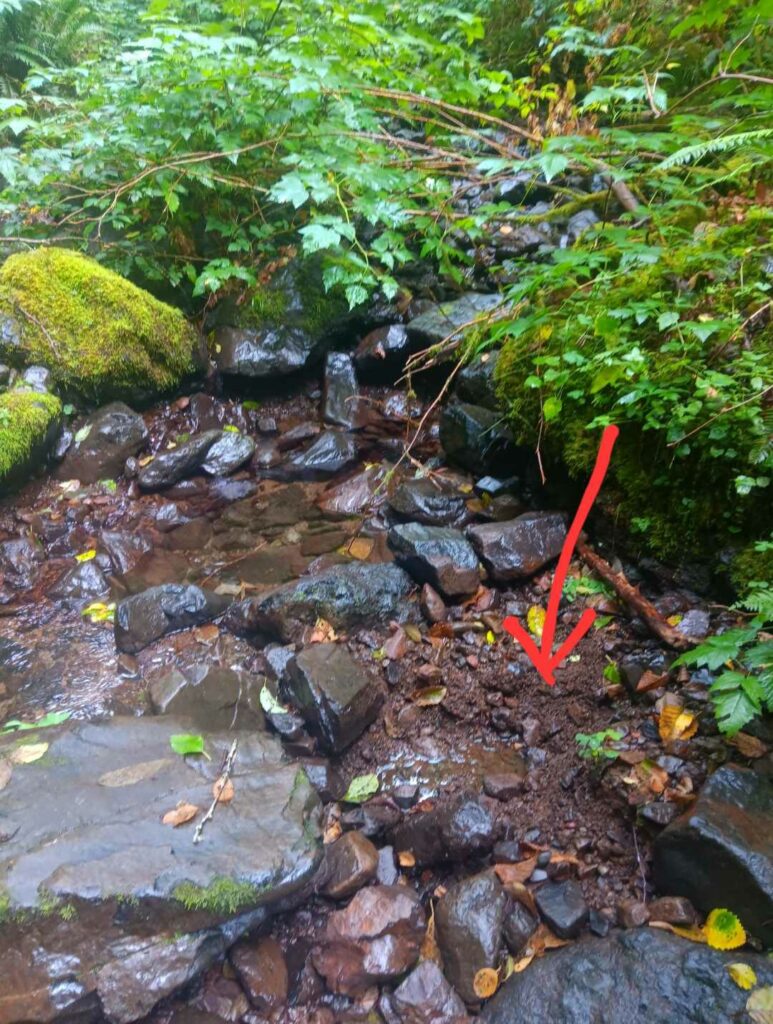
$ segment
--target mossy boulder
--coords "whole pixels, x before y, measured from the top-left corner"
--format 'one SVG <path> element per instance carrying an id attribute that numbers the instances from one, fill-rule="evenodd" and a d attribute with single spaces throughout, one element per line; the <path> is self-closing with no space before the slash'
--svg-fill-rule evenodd
<path id="1" fill-rule="evenodd" d="M 0 394 L 0 494 L 6 493 L 25 480 L 40 465 L 45 461 L 56 438 L 60 425 L 62 408 L 60 400 L 54 395 L 18 389 Z"/>
<path id="2" fill-rule="evenodd" d="M 171 390 L 196 370 L 199 363 L 199 336 L 182 314 L 86 256 L 66 249 L 52 247 L 10 256 L 0 268 L 0 361 L 18 367 L 34 363 L 48 367 L 62 393 L 94 403 L 115 399 L 146 401 Z"/>

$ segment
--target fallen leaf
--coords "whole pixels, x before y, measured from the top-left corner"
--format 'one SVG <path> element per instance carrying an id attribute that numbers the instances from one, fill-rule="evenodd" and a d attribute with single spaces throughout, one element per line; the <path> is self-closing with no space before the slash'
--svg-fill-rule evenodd
<path id="1" fill-rule="evenodd" d="M 351 782 L 343 798 L 343 802 L 356 803 L 362 803 L 378 792 L 380 783 L 377 776 L 371 773 L 355 777 Z"/>
<path id="2" fill-rule="evenodd" d="M 314 628 L 309 638 L 309 643 L 326 643 L 333 642 L 337 639 L 337 635 L 331 624 L 326 620 L 322 618 L 317 618 Z"/>
<path id="3" fill-rule="evenodd" d="M 171 736 L 169 741 L 171 747 L 174 752 L 180 755 L 204 754 L 204 743 L 202 735 L 186 734 L 176 734 Z"/>
<path id="4" fill-rule="evenodd" d="M 10 753 L 9 759 L 12 764 L 19 765 L 32 763 L 43 757 L 49 747 L 49 742 L 40 742 L 42 743 L 26 744 L 18 747 Z"/>
<path id="5" fill-rule="evenodd" d="M 421 632 L 418 627 L 412 624 L 407 624 L 403 627 L 405 633 L 410 640 L 415 643 L 421 643 L 422 637 Z"/>
<path id="6" fill-rule="evenodd" d="M 511 882 L 507 884 L 507 891 L 510 896 L 525 907 L 538 919 L 539 915 L 533 893 L 526 885 L 522 883 Z"/>
<path id="7" fill-rule="evenodd" d="M 180 802 L 175 809 L 168 812 L 162 817 L 162 824 L 178 827 L 192 820 L 199 813 L 199 808 L 195 805 L 185 802 Z"/>
<path id="8" fill-rule="evenodd" d="M 490 998 L 496 991 L 499 985 L 499 979 L 498 972 L 492 968 L 483 967 L 475 975 L 473 981 L 473 989 L 477 997 L 482 1000 Z"/>
<path id="9" fill-rule="evenodd" d="M 619 751 L 618 758 L 624 763 L 633 766 L 640 763 L 646 759 L 646 755 L 644 751 L 640 750 Z"/>
<path id="10" fill-rule="evenodd" d="M 743 732 L 737 732 L 733 738 L 727 742 L 736 747 L 743 756 L 756 759 L 765 755 L 768 751 L 768 747 L 759 738 Z"/>
<path id="11" fill-rule="evenodd" d="M 746 1009 L 754 1024 L 773 1024 L 773 986 L 765 986 L 754 991 L 748 998 L 746 1004 Z"/>
<path id="12" fill-rule="evenodd" d="M 645 693 L 657 688 L 665 684 L 668 678 L 668 673 L 656 673 L 647 668 L 642 674 L 637 683 L 636 688 L 636 693 Z"/>
<path id="13" fill-rule="evenodd" d="M 723 950 L 734 949 L 744 945 L 746 941 L 746 933 L 740 921 L 736 915 L 727 909 L 718 908 L 710 911 L 704 926 L 707 943 L 712 948 Z"/>
<path id="14" fill-rule="evenodd" d="M 451 624 L 442 622 L 432 624 L 428 632 L 429 636 L 438 639 L 453 639 L 455 635 Z"/>
<path id="15" fill-rule="evenodd" d="M 384 642 L 383 647 L 385 657 L 394 661 L 400 660 L 407 652 L 407 639 L 404 630 L 399 626 L 392 635 Z"/>
<path id="16" fill-rule="evenodd" d="M 427 687 L 419 688 L 412 693 L 411 698 L 414 703 L 420 707 L 436 706 L 442 703 L 447 693 L 447 688 L 444 686 L 431 686 Z"/>
<path id="17" fill-rule="evenodd" d="M 230 778 L 221 777 L 213 784 L 212 791 L 213 798 L 219 803 L 228 804 L 233 800 L 235 791 L 233 783 Z"/>
<path id="18" fill-rule="evenodd" d="M 725 964 L 726 969 L 737 986 L 743 989 L 748 990 L 752 989 L 757 983 L 757 977 L 755 972 L 749 965 L 742 963 Z"/>
<path id="19" fill-rule="evenodd" d="M 429 920 L 423 941 L 420 950 L 420 961 L 430 960 L 438 965 L 442 965 L 442 956 L 436 938 L 434 904 L 431 902 Z"/>
<path id="20" fill-rule="evenodd" d="M 650 759 L 646 759 L 635 766 L 636 781 L 642 783 L 652 792 L 656 794 L 661 794 L 667 786 L 669 780 L 667 771 Z"/>
<path id="21" fill-rule="evenodd" d="M 569 944 L 569 940 L 560 938 L 556 935 L 544 923 L 540 925 L 532 938 L 531 943 L 537 947 L 538 955 L 541 951 L 551 949 L 560 948 Z"/>
<path id="22" fill-rule="evenodd" d="M 659 735 L 662 741 L 666 745 L 676 740 L 688 740 L 696 734 L 698 726 L 697 719 L 691 712 L 685 711 L 677 705 L 668 704 L 663 707 L 659 715 L 658 724 Z"/>
<path id="23" fill-rule="evenodd" d="M 219 628 L 212 623 L 193 628 L 193 636 L 196 641 L 201 644 L 210 645 L 218 640 L 220 633 Z"/>
<path id="24" fill-rule="evenodd" d="M 537 857 L 533 856 L 514 864 L 495 864 L 495 871 L 501 883 L 506 887 L 513 883 L 518 884 L 522 884 L 526 882 L 537 866 Z"/>
<path id="25" fill-rule="evenodd" d="M 531 605 L 528 610 L 526 619 L 529 630 L 537 640 L 541 639 L 546 617 L 546 613 L 545 609 L 537 605 Z"/>
<path id="26" fill-rule="evenodd" d="M 365 560 L 371 555 L 374 546 L 374 542 L 373 538 L 356 537 L 345 547 L 346 552 L 352 557 L 359 560 Z"/>
<path id="27" fill-rule="evenodd" d="M 5 722 L 0 731 L 1 733 L 30 731 L 53 726 L 61 724 L 72 716 L 70 712 L 49 712 L 35 722 L 29 723 L 15 719 Z"/>
<path id="28" fill-rule="evenodd" d="M 97 553 L 96 549 L 89 549 L 75 556 L 76 561 L 80 563 L 86 562 L 91 560 L 95 558 Z"/>
<path id="29" fill-rule="evenodd" d="M 9 784 L 13 771 L 13 766 L 9 761 L 3 758 L 4 759 L 0 759 L 0 792 Z"/>
<path id="30" fill-rule="evenodd" d="M 415 866 L 416 862 L 414 854 L 407 850 L 405 851 L 400 851 L 397 856 L 398 862 L 401 867 L 410 868 Z"/>
<path id="31" fill-rule="evenodd" d="M 702 927 L 696 926 L 685 927 L 675 926 L 666 922 L 658 922 L 650 921 L 648 926 L 658 929 L 665 930 L 686 939 L 697 943 L 706 944 L 707 940 L 706 935 Z"/>
<path id="32" fill-rule="evenodd" d="M 417 669 L 417 675 L 423 680 L 428 681 L 438 679 L 442 677 L 442 671 L 439 666 L 429 663 L 424 663 Z"/>
<path id="33" fill-rule="evenodd" d="M 289 714 L 289 709 L 278 701 L 271 692 L 266 684 L 264 684 L 259 695 L 259 701 L 264 711 L 268 714 Z"/>
<path id="34" fill-rule="evenodd" d="M 133 785 L 152 778 L 160 771 L 174 764 L 173 760 L 169 758 L 163 758 L 131 765 L 108 772 L 99 777 L 98 784 L 107 787 L 113 788 Z"/>
<path id="35" fill-rule="evenodd" d="M 104 622 L 112 622 L 114 619 L 115 607 L 115 603 L 92 602 L 81 611 L 82 616 L 88 616 L 93 624 Z"/>

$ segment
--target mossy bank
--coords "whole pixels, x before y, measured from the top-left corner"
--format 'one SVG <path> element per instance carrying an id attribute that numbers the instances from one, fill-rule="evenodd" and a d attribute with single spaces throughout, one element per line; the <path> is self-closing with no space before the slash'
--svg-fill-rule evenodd
<path id="1" fill-rule="evenodd" d="M 199 344 L 197 333 L 181 313 L 82 254 L 60 248 L 52 247 L 13 255 L 0 268 L 0 360 L 17 367 L 36 364 L 48 367 L 61 394 L 96 403 L 118 398 L 140 403 L 172 390 L 198 368 Z"/>
<path id="2" fill-rule="evenodd" d="M 61 402 L 55 395 L 15 389 L 0 395 L 0 495 L 22 482 L 45 460 L 58 432 L 62 410 Z"/>

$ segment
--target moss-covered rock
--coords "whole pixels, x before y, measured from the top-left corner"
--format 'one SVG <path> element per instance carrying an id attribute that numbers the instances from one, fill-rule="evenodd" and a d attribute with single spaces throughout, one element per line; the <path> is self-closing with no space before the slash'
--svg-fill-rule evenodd
<path id="1" fill-rule="evenodd" d="M 48 393 L 40 393 L 18 389 L 0 394 L 0 494 L 8 491 L 28 477 L 47 457 L 58 432 L 62 408 L 58 398 Z"/>
<path id="2" fill-rule="evenodd" d="M 82 254 L 55 247 L 10 256 L 0 268 L 0 360 L 18 367 L 32 363 L 48 366 L 63 393 L 96 402 L 117 399 L 144 401 L 173 388 L 198 367 L 198 335 L 181 313 Z"/>

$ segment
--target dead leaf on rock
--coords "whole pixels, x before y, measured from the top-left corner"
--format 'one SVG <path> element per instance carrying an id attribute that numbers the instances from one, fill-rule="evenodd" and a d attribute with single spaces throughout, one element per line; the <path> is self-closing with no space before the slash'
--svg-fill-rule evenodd
<path id="1" fill-rule="evenodd" d="M 331 624 L 326 620 L 322 618 L 317 618 L 314 628 L 309 638 L 309 643 L 329 643 L 333 642 L 337 639 L 337 635 Z"/>
<path id="2" fill-rule="evenodd" d="M 441 704 L 447 693 L 447 688 L 443 686 L 431 686 L 417 689 L 412 693 L 411 698 L 414 703 L 420 707 L 424 707 L 435 706 Z"/>
<path id="3" fill-rule="evenodd" d="M 416 863 L 415 856 L 408 850 L 398 852 L 397 858 L 400 866 L 408 868 L 414 867 Z"/>
<path id="4" fill-rule="evenodd" d="M 212 623 L 193 628 L 193 636 L 196 641 L 202 644 L 211 645 L 219 638 L 220 632 L 218 627 Z"/>
<path id="5" fill-rule="evenodd" d="M 9 784 L 13 771 L 13 766 L 9 761 L 3 758 L 4 759 L 0 759 L 0 792 Z"/>
<path id="6" fill-rule="evenodd" d="M 149 779 L 165 768 L 174 764 L 173 760 L 169 758 L 164 758 L 136 764 L 117 769 L 104 774 L 98 779 L 98 784 L 107 787 L 118 787 L 129 786 Z"/>
<path id="7" fill-rule="evenodd" d="M 9 754 L 9 759 L 12 764 L 20 765 L 33 763 L 43 757 L 49 747 L 49 742 L 41 742 L 43 743 L 27 744 L 18 747 Z"/>
<path id="8" fill-rule="evenodd" d="M 213 784 L 212 791 L 213 798 L 219 803 L 228 804 L 233 800 L 235 791 L 233 783 L 229 778 L 221 777 Z"/>
<path id="9" fill-rule="evenodd" d="M 498 972 L 492 968 L 483 967 L 475 975 L 473 981 L 473 989 L 477 997 L 482 1000 L 490 998 L 497 990 L 499 983 L 499 979 Z"/>
<path id="10" fill-rule="evenodd" d="M 658 729 L 661 740 L 666 745 L 677 740 L 688 740 L 694 736 L 697 731 L 698 723 L 695 715 L 682 709 L 679 705 L 667 704 L 661 709 L 658 721 Z"/>
<path id="11" fill-rule="evenodd" d="M 402 627 L 398 627 L 392 635 L 384 642 L 383 646 L 384 656 L 390 660 L 395 661 L 402 659 L 407 652 L 407 641 L 405 632 Z"/>
<path id="12" fill-rule="evenodd" d="M 429 960 L 435 963 L 439 966 L 442 966 L 442 956 L 436 938 L 434 904 L 430 903 L 430 916 L 424 938 L 421 945 L 419 957 L 421 961 Z"/>
<path id="13" fill-rule="evenodd" d="M 166 813 L 162 819 L 162 824 L 178 827 L 194 819 L 199 812 L 199 808 L 195 805 L 183 801 L 178 804 L 176 808 Z"/>
<path id="14" fill-rule="evenodd" d="M 733 738 L 729 740 L 730 744 L 736 747 L 743 756 L 754 759 L 764 756 L 768 751 L 768 747 L 759 738 L 743 732 L 738 732 Z"/>
<path id="15" fill-rule="evenodd" d="M 524 883 L 509 882 L 506 887 L 508 893 L 511 897 L 524 906 L 538 919 L 539 915 L 533 893 Z"/>
<path id="16" fill-rule="evenodd" d="M 450 623 L 440 622 L 432 625 L 428 632 L 430 637 L 437 639 L 453 639 L 455 635 L 453 627 Z"/>
<path id="17" fill-rule="evenodd" d="M 636 686 L 636 693 L 645 693 L 664 685 L 668 678 L 668 673 L 656 673 L 648 669 L 643 672 Z"/>
<path id="18" fill-rule="evenodd" d="M 374 542 L 373 538 L 356 537 L 345 547 L 346 552 L 352 557 L 358 560 L 365 560 L 371 555 L 374 546 Z"/>
<path id="19" fill-rule="evenodd" d="M 495 871 L 500 881 L 506 888 L 512 884 L 522 884 L 526 882 L 537 866 L 537 857 L 533 856 L 514 864 L 495 864 Z"/>
<path id="20" fill-rule="evenodd" d="M 707 940 L 704 930 L 698 926 L 682 927 L 673 925 L 666 922 L 654 921 L 649 921 L 649 927 L 665 930 L 686 939 L 697 943 L 706 944 Z"/>

